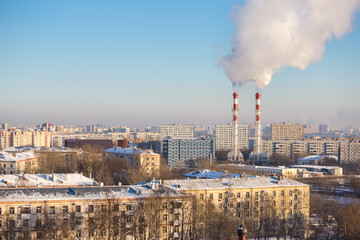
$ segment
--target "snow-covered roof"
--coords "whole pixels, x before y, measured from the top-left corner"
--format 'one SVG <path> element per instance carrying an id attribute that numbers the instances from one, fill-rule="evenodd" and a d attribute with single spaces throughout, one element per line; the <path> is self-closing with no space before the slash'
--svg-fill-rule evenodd
<path id="1" fill-rule="evenodd" d="M 25 152 L 21 152 L 12 154 L 7 152 L 0 152 L 0 161 L 4 161 L 13 162 L 27 160 L 37 158 L 37 157 L 34 151 L 29 151 Z"/>
<path id="2" fill-rule="evenodd" d="M 182 175 L 183 177 L 207 179 L 226 178 L 240 178 L 240 174 L 234 174 L 227 172 L 222 172 L 212 171 L 207 169 L 203 169 L 201 170 L 195 171 L 185 174 Z"/>
<path id="3" fill-rule="evenodd" d="M 137 186 L 116 186 L 94 187 L 82 187 L 60 188 L 24 188 L 0 189 L 0 202 L 19 201 L 43 201 L 62 200 L 60 201 L 69 200 L 88 200 L 111 199 L 130 199 L 155 197 L 176 197 L 187 196 L 187 195 L 168 187 L 160 185 L 155 189 L 148 185 L 141 185 Z"/>
<path id="4" fill-rule="evenodd" d="M 294 168 L 298 168 L 309 169 L 320 170 L 320 171 L 324 169 L 342 169 L 341 167 L 335 166 L 329 166 L 313 165 L 292 165 L 289 167 Z"/>
<path id="5" fill-rule="evenodd" d="M 160 155 L 156 153 L 155 153 L 151 150 L 143 150 L 134 148 L 130 148 L 112 147 L 114 148 L 105 149 L 103 152 L 111 153 L 116 154 L 133 155 L 137 154 L 140 155 Z"/>
<path id="6" fill-rule="evenodd" d="M 253 177 L 251 178 L 235 178 L 203 179 L 194 179 L 172 180 L 166 180 L 165 183 L 166 185 L 179 190 L 206 190 L 227 189 L 237 189 L 260 188 L 287 187 L 297 187 L 309 186 L 307 185 L 291 179 L 285 178 L 281 180 L 275 177 Z"/>
<path id="7" fill-rule="evenodd" d="M 331 158 L 338 160 L 338 157 L 337 156 L 329 155 L 330 156 L 326 155 L 309 155 L 311 156 L 307 156 L 302 158 L 297 159 L 300 160 L 315 161 L 326 157 Z"/>
<path id="8" fill-rule="evenodd" d="M 16 186 L 21 187 L 32 187 L 39 186 L 50 187 L 73 186 L 92 186 L 97 183 L 89 178 L 77 173 L 73 173 L 63 174 L 53 173 L 55 174 L 12 174 L 0 175 L 0 187 L 12 187 Z M 54 180 L 53 178 L 54 175 Z"/>

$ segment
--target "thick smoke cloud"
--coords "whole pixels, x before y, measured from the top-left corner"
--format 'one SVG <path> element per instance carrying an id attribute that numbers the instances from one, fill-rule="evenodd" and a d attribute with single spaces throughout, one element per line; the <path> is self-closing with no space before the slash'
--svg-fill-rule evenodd
<path id="1" fill-rule="evenodd" d="M 240 85 L 244 84 L 249 81 L 254 81 L 256 88 L 261 89 L 268 85 L 272 79 L 272 75 L 287 66 L 297 67 L 303 70 L 312 62 L 316 62 L 321 61 L 326 49 L 326 44 L 334 38 L 339 39 L 345 34 L 352 30 L 352 21 L 354 17 L 354 13 L 359 9 L 360 0 L 251 0 L 247 0 L 244 6 L 234 10 L 232 17 L 237 29 L 233 37 L 233 48 L 231 54 L 222 58 L 219 63 L 224 69 L 231 81 Z"/>

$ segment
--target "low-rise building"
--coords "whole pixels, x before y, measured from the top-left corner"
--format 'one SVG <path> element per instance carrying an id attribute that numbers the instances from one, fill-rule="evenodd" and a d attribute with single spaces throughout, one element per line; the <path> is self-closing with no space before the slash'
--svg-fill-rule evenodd
<path id="1" fill-rule="evenodd" d="M 323 162 L 325 158 L 330 158 L 336 160 L 334 161 L 338 161 L 338 157 L 337 156 L 327 155 L 309 155 L 311 156 L 302 157 L 304 158 L 299 158 L 297 162 L 300 165 L 322 165 L 321 163 Z"/>
<path id="2" fill-rule="evenodd" d="M 290 168 L 296 169 L 305 170 L 311 173 L 320 173 L 315 175 L 329 175 L 342 176 L 343 174 L 343 170 L 341 167 L 333 166 L 328 166 L 310 165 L 291 165 Z"/>
<path id="3" fill-rule="evenodd" d="M 297 170 L 295 169 L 287 168 L 283 166 L 275 167 L 266 166 L 246 165 L 238 165 L 237 167 L 242 171 L 247 174 L 252 175 L 274 176 L 281 176 L 291 178 L 296 178 L 297 176 Z"/>
<path id="4" fill-rule="evenodd" d="M 191 212 L 190 206 L 192 197 L 162 185 L 154 184 L 150 185 L 145 184 L 134 186 L 90 187 L 62 188 L 25 188 L 0 189 L 0 235 L 2 239 L 113 239 L 180 239 L 185 231 L 186 225 L 191 222 L 187 215 L 182 214 L 186 211 Z"/>
<path id="5" fill-rule="evenodd" d="M 6 149 L 2 152 L 0 152 L 0 170 L 2 174 L 13 174 L 23 172 L 31 173 L 34 172 L 38 170 L 38 162 L 39 158 L 38 157 L 35 153 L 33 149 L 25 150 L 27 151 L 13 152 L 11 151 L 11 147 L 8 152 Z"/>
<path id="6" fill-rule="evenodd" d="M 119 158 L 128 160 L 132 167 L 139 167 L 146 172 L 153 175 L 158 176 L 160 172 L 160 168 L 161 162 L 160 154 L 155 153 L 151 150 L 144 150 L 133 148 L 126 148 L 115 147 L 104 150 L 102 153 L 103 157 L 107 159 Z"/>
<path id="7" fill-rule="evenodd" d="M 57 173 L 45 174 L 30 174 L 23 173 L 19 174 L 10 174 L 0 175 L 0 188 L 14 188 L 12 187 L 20 188 L 43 187 L 68 187 L 91 186 L 95 186 L 99 184 L 91 179 L 84 176 L 84 175 L 77 173 L 65 173 L 61 174 Z"/>
<path id="8" fill-rule="evenodd" d="M 206 169 L 201 169 L 203 170 L 199 170 L 191 172 L 186 174 L 182 174 L 183 179 L 191 178 L 192 179 L 208 179 L 227 178 L 239 178 L 242 176 L 239 174 L 235 174 L 228 172 L 223 172 L 213 171 Z"/>

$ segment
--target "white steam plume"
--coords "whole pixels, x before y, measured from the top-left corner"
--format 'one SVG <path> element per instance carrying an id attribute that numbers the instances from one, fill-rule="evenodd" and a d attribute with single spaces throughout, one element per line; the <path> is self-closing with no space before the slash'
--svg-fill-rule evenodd
<path id="1" fill-rule="evenodd" d="M 249 81 L 254 81 L 255 87 L 261 89 L 268 85 L 272 79 L 272 75 L 287 66 L 297 67 L 303 70 L 312 62 L 316 62 L 321 61 L 324 54 L 327 42 L 335 38 L 339 39 L 345 34 L 352 30 L 352 22 L 355 13 L 359 8 L 360 4 L 360 0 L 247 0 L 244 6 L 234 10 L 232 17 L 237 29 L 233 37 L 233 44 L 234 46 L 230 55 L 221 58 L 220 64 L 232 82 L 241 85 Z"/>

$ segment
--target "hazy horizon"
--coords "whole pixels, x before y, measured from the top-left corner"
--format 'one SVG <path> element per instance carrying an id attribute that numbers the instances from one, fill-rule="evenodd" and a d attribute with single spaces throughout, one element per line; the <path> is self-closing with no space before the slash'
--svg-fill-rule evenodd
<path id="1" fill-rule="evenodd" d="M 231 52 L 231 40 L 235 30 L 229 16 L 235 4 L 243 5 L 243 1 L 221 1 L 211 0 L 206 2 L 182 1 L 84 1 L 52 1 L 40 0 L 36 1 L 0 1 L 0 27 L 2 34 L 0 41 L 0 76 L 1 86 L 0 123 L 34 125 L 49 122 L 59 125 L 72 125 L 102 123 L 134 126 L 157 125 L 176 122 L 211 125 L 230 122 L 232 118 L 232 84 L 218 64 L 219 58 Z M 353 31 L 339 40 L 334 40 L 329 44 L 321 62 L 311 65 L 304 71 L 293 68 L 287 68 L 274 75 L 271 84 L 261 91 L 262 122 L 267 123 L 285 122 L 327 124 L 331 127 L 343 127 L 351 124 L 355 128 L 360 128 L 360 110 L 358 89 L 360 89 L 360 22 L 358 13 L 353 23 Z M 253 124 L 255 117 L 255 86 L 251 83 L 239 88 L 239 122 Z"/>

